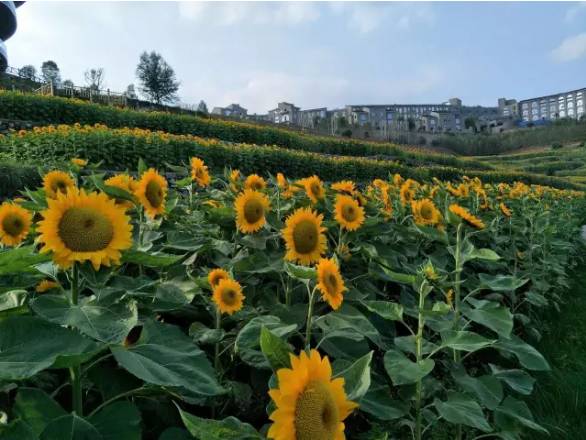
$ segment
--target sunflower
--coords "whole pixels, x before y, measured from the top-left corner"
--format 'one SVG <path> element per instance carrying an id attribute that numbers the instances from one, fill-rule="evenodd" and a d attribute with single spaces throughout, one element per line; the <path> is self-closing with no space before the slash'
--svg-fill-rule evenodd
<path id="1" fill-rule="evenodd" d="M 213 291 L 213 300 L 221 313 L 226 313 L 230 315 L 242 309 L 244 298 L 245 298 L 242 292 L 242 287 L 237 281 L 230 279 L 221 279 L 216 285 Z"/>
<path id="2" fill-rule="evenodd" d="M 199 187 L 208 187 L 211 181 L 210 175 L 208 171 L 208 167 L 204 163 L 202 160 L 194 156 L 191 160 L 191 175 L 193 180 L 197 183 Z"/>
<path id="3" fill-rule="evenodd" d="M 270 206 L 269 198 L 261 192 L 248 189 L 246 189 L 238 195 L 234 202 L 234 208 L 236 212 L 236 223 L 239 230 L 243 233 L 252 233 L 256 232 L 262 228 L 266 222 L 265 216 Z"/>
<path id="4" fill-rule="evenodd" d="M 211 271 L 210 271 L 207 278 L 209 283 L 212 288 L 216 287 L 218 283 L 222 280 L 231 278 L 229 274 L 226 270 L 218 268 Z"/>
<path id="5" fill-rule="evenodd" d="M 400 194 L 401 204 L 404 206 L 408 205 L 414 197 L 415 195 L 415 190 L 411 187 L 413 187 L 415 182 L 411 179 L 407 179 L 402 185 L 400 189 Z"/>
<path id="6" fill-rule="evenodd" d="M 61 286 L 57 282 L 49 280 L 43 280 L 36 286 L 35 291 L 38 293 L 44 293 L 52 289 L 58 288 Z"/>
<path id="7" fill-rule="evenodd" d="M 396 187 L 400 187 L 404 181 L 403 177 L 399 174 L 398 173 L 393 176 L 393 182 Z"/>
<path id="8" fill-rule="evenodd" d="M 240 183 L 241 176 L 241 172 L 237 169 L 235 169 L 230 172 L 229 180 L 230 182 L 229 186 L 232 192 L 239 192 L 241 187 L 241 181 Z"/>
<path id="9" fill-rule="evenodd" d="M 512 213 L 510 209 L 505 204 L 501 202 L 499 205 L 499 207 L 504 216 L 508 217 L 509 219 L 512 215 Z"/>
<path id="10" fill-rule="evenodd" d="M 266 183 L 265 179 L 261 177 L 256 174 L 251 174 L 246 178 L 245 183 L 245 188 L 259 191 L 265 189 L 266 187 Z"/>
<path id="11" fill-rule="evenodd" d="M 332 379 L 332 370 L 328 356 L 321 357 L 317 350 L 312 350 L 308 356 L 303 350 L 298 357 L 290 354 L 291 368 L 282 368 L 277 371 L 278 388 L 269 390 L 269 394 L 276 406 L 269 418 L 274 422 L 268 432 L 268 438 L 277 440 L 345 440 L 345 426 L 343 422 L 358 405 L 348 400 L 344 388 L 345 382 L 343 378 Z"/>
<path id="12" fill-rule="evenodd" d="M 284 173 L 278 172 L 280 173 L 277 173 L 276 177 L 278 188 L 284 191 L 288 189 L 289 185 L 287 180 L 283 174 Z"/>
<path id="13" fill-rule="evenodd" d="M 332 184 L 331 187 L 333 190 L 351 195 L 355 192 L 355 183 L 349 180 L 343 180 L 345 181 L 340 181 Z"/>
<path id="14" fill-rule="evenodd" d="M 29 211 L 18 205 L 5 202 L 0 207 L 0 244 L 11 247 L 19 245 L 24 240 L 28 234 L 32 223 L 32 215 Z"/>
<path id="15" fill-rule="evenodd" d="M 424 199 L 416 201 L 415 200 L 411 201 L 411 208 L 415 223 L 419 225 L 437 225 L 441 220 L 441 213 L 436 207 L 432 200 L 428 199 Z"/>
<path id="16" fill-rule="evenodd" d="M 320 180 L 318 176 L 315 175 L 310 177 L 299 180 L 298 183 L 302 185 L 307 195 L 310 199 L 313 205 L 317 202 L 325 197 L 325 192 L 322 181 Z"/>
<path id="17" fill-rule="evenodd" d="M 318 261 L 323 253 L 325 253 L 327 245 L 326 237 L 323 233 L 327 230 L 322 225 L 323 215 L 317 213 L 308 208 L 299 208 L 286 219 L 285 228 L 281 231 L 286 244 L 286 250 L 285 259 L 289 261 L 299 262 L 305 266 Z"/>
<path id="18" fill-rule="evenodd" d="M 119 263 L 121 256 L 121 251 L 131 247 L 132 241 L 130 218 L 126 216 L 124 208 L 118 205 L 105 194 L 92 192 L 88 194 L 83 190 L 72 188 L 65 194 L 58 194 L 57 199 L 48 200 L 48 209 L 42 212 L 43 219 L 39 224 L 39 242 L 43 244 L 41 253 L 52 252 L 54 261 L 62 268 L 67 269 L 75 262 L 91 261 L 95 270 L 99 270 L 100 266 L 108 266 Z"/>
<path id="19" fill-rule="evenodd" d="M 355 199 L 347 195 L 337 195 L 335 206 L 335 220 L 345 229 L 351 231 L 357 230 L 363 223 L 365 219 L 364 210 Z"/>
<path id="20" fill-rule="evenodd" d="M 453 204 L 449 206 L 449 211 L 451 212 L 463 220 L 469 225 L 478 229 L 484 229 L 485 225 L 482 220 L 472 214 L 465 208 L 457 204 Z"/>
<path id="21" fill-rule="evenodd" d="M 143 174 L 141 179 L 138 184 L 135 194 L 144 208 L 146 213 L 150 218 L 154 218 L 159 214 L 163 214 L 165 210 L 165 204 L 168 186 L 166 179 L 162 176 L 154 169 L 152 168 Z"/>
<path id="22" fill-rule="evenodd" d="M 136 180 L 131 176 L 127 174 L 120 174 L 107 179 L 104 183 L 108 186 L 117 187 L 115 188 L 121 189 L 131 194 L 134 194 L 138 186 Z M 116 203 L 128 209 L 132 208 L 134 205 L 131 201 L 123 199 L 115 199 Z"/>
<path id="23" fill-rule="evenodd" d="M 81 168 L 85 167 L 88 163 L 88 160 L 83 159 L 79 158 L 72 158 L 71 161 L 71 163 Z"/>
<path id="24" fill-rule="evenodd" d="M 343 292 L 347 290 L 337 264 L 333 259 L 321 259 L 317 265 L 317 278 L 318 282 L 317 286 L 322 294 L 322 298 L 335 310 L 339 308 L 343 301 Z"/>
<path id="25" fill-rule="evenodd" d="M 52 199 L 56 198 L 57 194 L 61 193 L 65 194 L 69 188 L 72 188 L 76 186 L 74 181 L 69 174 L 61 171 L 51 171 L 44 176 L 43 181 L 43 186 L 47 197 Z"/>

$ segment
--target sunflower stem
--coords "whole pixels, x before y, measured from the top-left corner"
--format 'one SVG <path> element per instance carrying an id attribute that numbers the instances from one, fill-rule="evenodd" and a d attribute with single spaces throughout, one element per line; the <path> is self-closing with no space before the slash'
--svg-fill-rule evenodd
<path id="1" fill-rule="evenodd" d="M 219 341 L 215 343 L 214 365 L 216 372 L 220 371 L 219 370 L 220 364 L 220 356 L 219 358 L 220 350 L 220 343 Z M 221 329 L 221 313 L 218 307 L 216 307 L 215 326 L 216 331 Z"/>
<path id="2" fill-rule="evenodd" d="M 422 347 L 423 331 L 425 323 L 423 311 L 425 298 L 424 291 L 425 281 L 421 286 L 419 290 L 418 324 L 418 328 L 416 338 L 416 360 L 418 365 L 420 365 L 422 358 Z M 421 408 L 422 398 L 422 377 L 416 382 L 416 416 L 415 439 L 418 440 L 422 440 L 422 412 Z"/>
<path id="3" fill-rule="evenodd" d="M 70 373 L 72 392 L 72 408 L 74 413 L 80 417 L 83 417 L 83 407 L 81 379 L 81 367 L 79 364 L 70 368 Z M 79 290 L 79 270 L 78 263 L 74 263 L 72 270 L 71 285 L 71 302 L 74 306 L 78 304 Z"/>
<path id="4" fill-rule="evenodd" d="M 306 285 L 308 290 L 309 298 L 308 311 L 306 327 L 306 334 L 305 338 L 306 344 L 306 350 L 309 351 L 311 347 L 311 337 L 312 319 L 314 303 L 314 298 L 316 289 L 310 290 L 308 281 Z"/>
<path id="5" fill-rule="evenodd" d="M 463 223 L 459 223 L 457 230 L 455 260 L 455 264 L 454 309 L 455 313 L 454 318 L 454 322 L 455 330 L 458 331 L 460 324 L 460 312 L 461 290 L 461 275 L 463 268 L 461 252 L 462 250 L 462 233 Z M 456 427 L 456 440 L 462 440 L 462 427 L 459 423 Z M 454 362 L 459 364 L 461 361 L 460 356 L 460 352 L 454 349 Z"/>

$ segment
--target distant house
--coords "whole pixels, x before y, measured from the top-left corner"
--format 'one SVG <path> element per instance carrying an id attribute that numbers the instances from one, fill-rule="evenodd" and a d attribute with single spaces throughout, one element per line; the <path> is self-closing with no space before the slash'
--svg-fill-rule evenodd
<path id="1" fill-rule="evenodd" d="M 243 119 L 247 117 L 247 109 L 243 108 L 238 104 L 231 104 L 226 107 L 214 107 L 211 114 L 220 116 L 229 117 Z"/>
<path id="2" fill-rule="evenodd" d="M 300 125 L 300 108 L 291 103 L 283 102 L 279 102 L 277 108 L 268 111 L 269 119 L 270 121 L 277 124 Z"/>
<path id="3" fill-rule="evenodd" d="M 321 108 L 309 109 L 299 111 L 299 126 L 306 128 L 315 128 L 321 121 L 326 119 L 328 114 L 326 106 Z"/>
<path id="4" fill-rule="evenodd" d="M 540 121 L 549 121 L 564 118 L 580 119 L 586 116 L 586 108 L 585 104 L 586 98 L 586 88 L 566 92 L 519 101 L 518 106 L 522 121 L 526 123 L 532 122 L 534 124 Z"/>

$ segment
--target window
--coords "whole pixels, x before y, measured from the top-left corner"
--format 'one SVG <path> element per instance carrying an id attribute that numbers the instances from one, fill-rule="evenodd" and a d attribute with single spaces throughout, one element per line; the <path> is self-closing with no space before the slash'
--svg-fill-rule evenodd
<path id="1" fill-rule="evenodd" d="M 559 115 L 559 116 L 563 118 L 564 116 L 565 118 L 566 114 L 564 110 L 560 110 Z"/>
<path id="2" fill-rule="evenodd" d="M 572 101 L 568 101 L 567 105 L 568 109 L 575 107 L 574 106 L 574 102 Z"/>

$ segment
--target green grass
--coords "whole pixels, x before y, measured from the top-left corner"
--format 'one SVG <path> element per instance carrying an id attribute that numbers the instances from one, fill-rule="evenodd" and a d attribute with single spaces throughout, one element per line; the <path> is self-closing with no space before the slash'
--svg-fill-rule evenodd
<path id="1" fill-rule="evenodd" d="M 551 437 L 532 434 L 533 439 L 577 440 L 586 438 L 586 264 L 582 263 L 575 271 L 573 285 L 566 295 L 566 301 L 558 312 L 554 310 L 549 311 L 545 317 L 544 337 L 539 345 L 539 349 L 550 362 L 553 371 L 538 377 L 535 391 L 528 401 L 534 413 L 535 420 L 550 431 Z"/>

